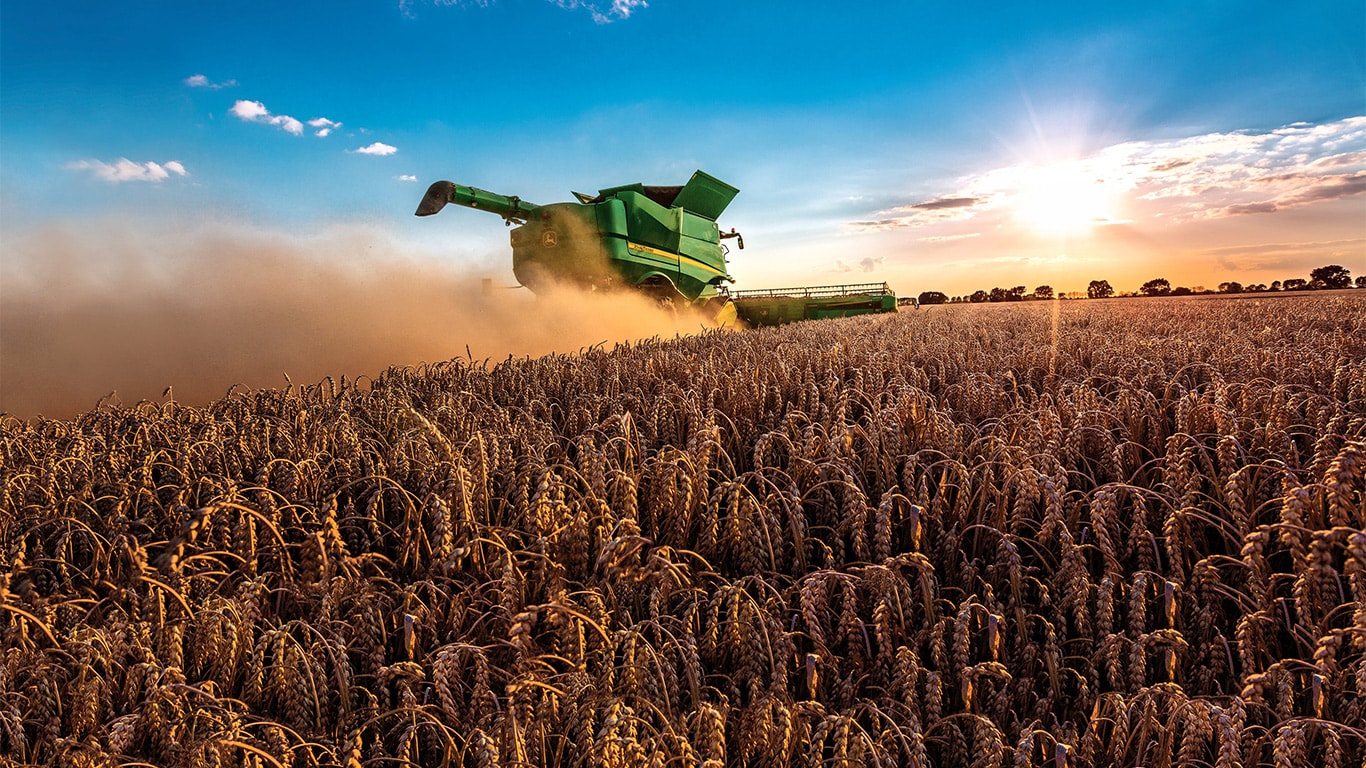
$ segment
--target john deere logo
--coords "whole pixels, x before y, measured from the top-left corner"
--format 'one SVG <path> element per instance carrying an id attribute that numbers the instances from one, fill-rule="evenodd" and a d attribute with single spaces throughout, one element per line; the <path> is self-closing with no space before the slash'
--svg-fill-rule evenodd
<path id="1" fill-rule="evenodd" d="M 544 247 L 551 248 L 555 247 L 558 242 L 558 234 L 553 230 L 545 230 L 542 234 L 541 239 Z"/>

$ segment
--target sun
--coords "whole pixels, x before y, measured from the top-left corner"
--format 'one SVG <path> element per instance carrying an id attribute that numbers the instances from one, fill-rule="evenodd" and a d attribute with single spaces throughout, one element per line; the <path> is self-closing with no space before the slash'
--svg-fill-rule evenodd
<path id="1" fill-rule="evenodd" d="M 1011 205 L 1015 219 L 1041 236 L 1072 237 L 1087 234 L 1097 226 L 1113 222 L 1115 218 L 1116 193 L 1094 169 L 1081 162 L 1065 162 L 1048 165 L 1020 167 L 1015 181 Z"/>

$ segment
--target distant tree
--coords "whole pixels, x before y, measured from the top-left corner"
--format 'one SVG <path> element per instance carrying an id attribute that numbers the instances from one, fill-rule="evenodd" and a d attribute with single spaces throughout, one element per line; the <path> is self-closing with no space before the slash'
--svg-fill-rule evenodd
<path id="1" fill-rule="evenodd" d="M 1271 291 L 1279 291 L 1282 289 L 1282 285 L 1281 281 L 1277 280 L 1272 283 L 1269 289 Z"/>
<path id="2" fill-rule="evenodd" d="M 1114 290 L 1107 280 L 1094 280 L 1089 283 L 1087 293 L 1087 297 L 1091 299 L 1107 298 L 1114 295 Z"/>
<path id="3" fill-rule="evenodd" d="M 1054 289 L 1048 285 L 1040 285 L 1034 289 L 1034 295 L 1036 299 L 1045 300 L 1049 300 L 1054 298 Z"/>
<path id="4" fill-rule="evenodd" d="M 1283 289 L 1286 291 L 1305 290 L 1307 286 L 1307 280 L 1295 278 L 1283 281 Z"/>
<path id="5" fill-rule="evenodd" d="M 1362 275 L 1355 278 L 1355 287 L 1359 289 L 1366 288 L 1366 275 Z"/>
<path id="6" fill-rule="evenodd" d="M 1339 265 L 1327 265 L 1311 271 L 1310 275 L 1311 281 L 1320 281 L 1325 288 L 1334 289 L 1347 288 L 1351 286 L 1350 271 Z"/>
<path id="7" fill-rule="evenodd" d="M 989 300 L 989 296 L 986 291 L 979 289 L 970 295 L 969 301 L 973 303 L 982 303 Z"/>
<path id="8" fill-rule="evenodd" d="M 1265 292 L 1269 289 L 1265 284 L 1258 283 L 1246 286 L 1245 291 L 1248 292 Z"/>
<path id="9" fill-rule="evenodd" d="M 1243 292 L 1243 287 L 1241 283 L 1234 281 L 1224 282 L 1219 285 L 1219 292 L 1224 293 L 1235 294 Z"/>
<path id="10" fill-rule="evenodd" d="M 948 302 L 948 296 L 942 292 L 936 291 L 924 291 L 918 297 L 918 302 L 923 305 L 928 305 L 943 304 Z"/>
<path id="11" fill-rule="evenodd" d="M 988 300 L 992 302 L 1003 302 L 1008 300 L 1008 291 L 1005 289 L 997 287 L 993 287 L 989 294 Z"/>
<path id="12" fill-rule="evenodd" d="M 1141 293 L 1146 296 L 1163 296 L 1170 295 L 1172 291 L 1170 282 L 1164 278 L 1155 278 L 1144 283 L 1140 290 Z"/>
<path id="13" fill-rule="evenodd" d="M 1026 287 L 1022 285 L 1020 286 L 1015 286 L 1008 291 L 1010 301 L 1022 301 L 1026 292 Z"/>
<path id="14" fill-rule="evenodd" d="M 1188 296 L 1194 293 L 1190 287 L 1175 287 L 1171 292 L 1171 296 Z"/>

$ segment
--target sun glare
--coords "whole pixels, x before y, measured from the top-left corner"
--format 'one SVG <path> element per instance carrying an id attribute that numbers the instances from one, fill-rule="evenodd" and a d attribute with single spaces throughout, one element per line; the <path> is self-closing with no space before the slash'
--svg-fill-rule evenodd
<path id="1" fill-rule="evenodd" d="M 1061 163 L 1053 165 L 1021 168 L 1015 191 L 1013 207 L 1016 218 L 1023 224 L 1042 236 L 1075 236 L 1085 234 L 1098 225 L 1114 220 L 1114 194 L 1107 186 L 1106 181 L 1082 163 Z"/>

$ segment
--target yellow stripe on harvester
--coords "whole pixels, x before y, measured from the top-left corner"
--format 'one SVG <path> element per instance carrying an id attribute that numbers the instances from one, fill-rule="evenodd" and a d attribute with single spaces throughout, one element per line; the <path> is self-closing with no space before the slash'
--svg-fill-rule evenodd
<path id="1" fill-rule="evenodd" d="M 676 254 L 653 248 L 628 241 L 627 244 L 629 249 L 635 250 L 670 260 L 677 258 Z"/>
<path id="2" fill-rule="evenodd" d="M 686 261 L 691 265 L 719 275 L 726 276 L 725 272 L 703 262 L 688 256 L 680 254 L 676 254 L 628 241 L 627 245 L 629 249 L 638 251 L 659 257 L 671 260 L 676 258 L 681 262 Z"/>
<path id="3" fill-rule="evenodd" d="M 707 271 L 713 272 L 718 275 L 725 276 L 725 272 L 705 263 L 693 258 L 679 254 L 680 262 L 685 261 L 689 262 L 694 265 Z"/>

